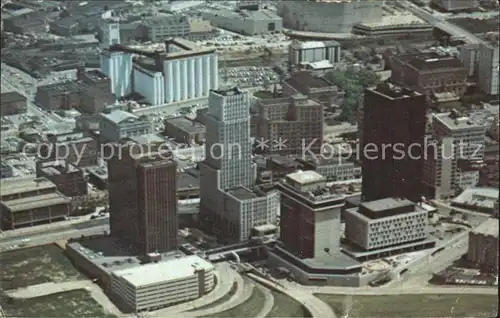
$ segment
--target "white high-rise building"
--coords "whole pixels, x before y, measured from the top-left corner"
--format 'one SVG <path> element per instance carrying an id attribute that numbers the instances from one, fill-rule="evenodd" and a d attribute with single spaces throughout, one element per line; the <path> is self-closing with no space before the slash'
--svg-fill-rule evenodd
<path id="1" fill-rule="evenodd" d="M 492 41 L 488 43 L 482 43 L 479 45 L 478 58 L 478 72 L 477 83 L 482 92 L 489 95 L 499 95 L 499 49 L 498 38 L 496 42 Z"/>
<path id="2" fill-rule="evenodd" d="M 475 123 L 467 117 L 462 116 L 455 111 L 449 113 L 443 113 L 432 115 L 432 139 L 426 142 L 426 148 L 424 154 L 424 174 L 423 179 L 426 197 L 441 198 L 453 196 L 456 192 L 467 188 L 476 186 L 479 180 L 479 168 L 484 156 L 486 126 Z"/>
<path id="3" fill-rule="evenodd" d="M 250 240 L 252 229 L 265 225 L 274 226 L 279 208 L 280 196 L 276 190 L 266 191 L 254 189 L 256 177 L 256 165 L 252 161 L 252 146 L 250 138 L 250 104 L 248 94 L 235 88 L 224 91 L 211 91 L 209 98 L 209 105 L 206 117 L 206 128 L 205 161 L 200 164 L 201 181 L 200 194 L 200 219 L 205 226 L 221 239 L 230 242 Z"/>

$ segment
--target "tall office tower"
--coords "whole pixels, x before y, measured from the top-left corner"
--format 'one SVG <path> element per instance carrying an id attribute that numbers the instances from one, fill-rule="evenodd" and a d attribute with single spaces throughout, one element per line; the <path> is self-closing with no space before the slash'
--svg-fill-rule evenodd
<path id="1" fill-rule="evenodd" d="M 426 122 L 426 100 L 424 95 L 392 84 L 384 83 L 373 89 L 366 89 L 364 98 L 363 143 L 361 148 L 363 173 L 362 190 L 363 201 L 372 201 L 389 197 L 398 197 L 407 198 L 415 202 L 420 201 L 423 193 L 422 176 L 424 141 Z"/>
<path id="2" fill-rule="evenodd" d="M 200 219 L 205 226 L 223 241 L 244 241 L 250 238 L 252 229 L 258 226 L 275 224 L 279 200 L 279 194 L 276 190 L 268 192 L 254 188 L 256 176 L 256 166 L 252 161 L 252 147 L 250 137 L 250 119 L 248 94 L 237 89 L 237 88 L 227 90 L 211 91 L 209 98 L 209 104 L 208 111 L 205 117 L 206 123 L 206 150 L 204 162 L 200 164 L 201 181 L 200 196 Z"/>
<path id="3" fill-rule="evenodd" d="M 345 201 L 345 196 L 334 191 L 327 184 L 327 179 L 316 172 L 310 171 L 298 171 L 287 175 L 278 185 L 281 195 L 280 224 L 280 243 L 270 250 L 268 259 L 271 266 L 278 268 L 287 268 L 301 284 L 330 284 L 350 286 L 357 286 L 359 282 L 359 274 L 362 270 L 362 266 L 357 261 L 342 253 L 340 248 L 341 228 L 341 211 Z"/>
<path id="4" fill-rule="evenodd" d="M 499 45 L 498 32 L 496 36 L 479 45 L 478 56 L 478 66 L 477 83 L 482 92 L 489 95 L 499 95 Z"/>
<path id="5" fill-rule="evenodd" d="M 176 162 L 171 159 L 171 155 L 167 153 L 138 153 L 139 148 L 132 145 L 124 147 L 117 146 L 114 157 L 108 161 L 108 182 L 110 209 L 110 224 L 111 234 L 137 253 L 144 254 L 169 251 L 177 248 L 177 207 L 176 184 Z"/>
<path id="6" fill-rule="evenodd" d="M 431 198 L 441 198 L 453 196 L 457 191 L 476 186 L 479 181 L 479 170 L 484 156 L 486 125 L 476 123 L 454 110 L 449 113 L 436 114 L 432 116 L 432 139 L 433 144 L 429 147 L 427 157 L 424 163 L 423 176 L 424 192 L 426 197 Z"/>
<path id="7" fill-rule="evenodd" d="M 280 214 L 280 239 L 287 250 L 302 258 L 313 258 L 325 253 L 325 248 L 332 252 L 340 252 L 340 220 L 341 209 L 344 205 L 344 196 L 336 193 L 331 193 L 326 184 L 326 178 L 314 171 L 300 171 L 289 174 L 278 185 L 282 195 Z"/>

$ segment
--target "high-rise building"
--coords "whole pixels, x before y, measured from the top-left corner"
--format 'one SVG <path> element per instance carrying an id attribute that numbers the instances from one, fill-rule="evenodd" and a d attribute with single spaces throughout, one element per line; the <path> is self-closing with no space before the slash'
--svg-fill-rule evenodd
<path id="1" fill-rule="evenodd" d="M 287 175 L 278 185 L 282 197 L 280 212 L 280 242 L 273 248 L 269 250 L 269 262 L 272 267 L 288 269 L 301 284 L 331 284 L 338 285 L 359 286 L 362 267 L 357 261 L 342 253 L 340 245 L 341 233 L 341 213 L 345 200 L 345 196 L 334 191 L 327 184 L 327 179 L 313 170 L 307 171 L 298 171 Z"/>
<path id="2" fill-rule="evenodd" d="M 302 258 L 313 258 L 324 253 L 326 249 L 335 252 L 340 250 L 340 219 L 341 209 L 344 204 L 344 196 L 330 192 L 326 186 L 326 178 L 314 171 L 310 170 L 292 173 L 287 175 L 284 181 L 279 183 L 279 188 L 282 194 L 280 213 L 280 239 L 287 250 Z"/>
<path id="3" fill-rule="evenodd" d="M 252 229 L 258 225 L 275 225 L 280 194 L 276 191 L 265 192 L 254 188 L 256 177 L 256 166 L 252 161 L 252 147 L 250 137 L 250 127 L 249 98 L 247 93 L 234 88 L 227 90 L 210 91 L 208 112 L 205 117 L 206 130 L 205 159 L 200 165 L 201 182 L 200 197 L 200 218 L 207 228 L 223 240 L 230 241 L 243 241 L 250 238 Z"/>
<path id="4" fill-rule="evenodd" d="M 479 181 L 479 168 L 484 157 L 486 125 L 476 124 L 469 118 L 458 113 L 455 109 L 451 112 L 432 115 L 432 139 L 428 142 L 427 155 L 424 161 L 423 174 L 424 193 L 427 198 L 440 198 L 453 196 L 458 191 L 470 187 L 474 187 Z"/>
<path id="5" fill-rule="evenodd" d="M 171 251 L 177 248 L 177 207 L 176 184 L 176 162 L 171 159 L 171 153 L 139 153 L 140 147 L 122 145 L 116 147 L 115 155 L 108 162 L 108 183 L 110 207 L 110 223 L 111 235 L 119 239 L 122 243 L 138 253 L 143 254 Z"/>
<path id="6" fill-rule="evenodd" d="M 323 124 L 324 118 L 323 105 L 310 99 L 306 96 L 301 94 L 297 94 L 290 97 L 286 97 L 260 100 L 257 105 L 258 113 L 256 138 L 267 143 L 260 151 L 267 153 L 294 154 L 301 155 L 303 150 L 309 148 L 314 153 L 319 153 L 323 143 Z"/>
<path id="7" fill-rule="evenodd" d="M 489 95 L 498 95 L 499 93 L 498 81 L 499 77 L 499 48 L 498 33 L 496 37 L 487 42 L 479 44 L 478 57 L 478 66 L 477 83 L 482 92 Z"/>
<path id="8" fill-rule="evenodd" d="M 426 121 L 426 100 L 424 95 L 414 91 L 390 84 L 384 83 L 373 89 L 366 89 L 364 98 L 363 141 L 361 150 L 363 171 L 362 194 L 364 201 L 371 201 L 391 197 L 400 197 L 407 198 L 415 202 L 420 200 L 423 192 L 422 185 L 422 174 L 424 141 Z"/>

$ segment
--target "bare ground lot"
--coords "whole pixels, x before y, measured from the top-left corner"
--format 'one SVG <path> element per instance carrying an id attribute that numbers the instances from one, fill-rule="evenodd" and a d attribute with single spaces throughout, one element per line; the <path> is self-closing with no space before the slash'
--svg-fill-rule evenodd
<path id="1" fill-rule="evenodd" d="M 496 317 L 498 310 L 498 302 L 497 295 L 482 295 L 454 294 L 439 295 L 431 294 L 409 295 L 354 296 L 352 298 L 352 305 L 343 305 L 346 301 L 346 295 L 320 294 L 316 294 L 317 297 L 330 305 L 338 317 L 340 317 L 345 314 L 344 308 L 350 308 L 347 315 L 351 318 L 411 318 L 464 317 L 487 318 Z"/>
<path id="2" fill-rule="evenodd" d="M 0 276 L 2 289 L 7 290 L 16 289 L 22 287 L 50 282 L 65 282 L 63 281 L 86 279 L 72 264 L 70 260 L 65 256 L 63 250 L 52 244 L 4 252 L 0 254 L 0 259 L 2 266 L 0 266 Z"/>

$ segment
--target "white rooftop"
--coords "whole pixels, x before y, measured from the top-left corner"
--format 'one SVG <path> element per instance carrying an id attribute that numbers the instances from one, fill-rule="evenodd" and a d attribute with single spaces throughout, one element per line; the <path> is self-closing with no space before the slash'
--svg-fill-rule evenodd
<path id="1" fill-rule="evenodd" d="M 469 205 L 467 206 L 493 209 L 496 201 L 499 199 L 499 190 L 495 188 L 481 188 L 478 187 L 474 188 L 469 188 L 465 190 L 459 195 L 451 201 L 452 204 Z"/>
<path id="2" fill-rule="evenodd" d="M 489 235 L 490 235 L 498 238 L 499 234 L 499 220 L 495 218 L 490 218 L 483 223 L 471 232 L 478 234 Z"/>
<path id="3" fill-rule="evenodd" d="M 125 269 L 114 271 L 112 274 L 116 276 L 121 277 L 135 287 L 141 287 L 156 284 L 162 282 L 180 279 L 193 275 L 196 270 L 209 270 L 213 269 L 213 265 L 207 261 L 195 255 L 191 255 L 185 257 L 179 258 L 147 264 Z"/>
<path id="4" fill-rule="evenodd" d="M 306 184 L 326 180 L 325 177 L 318 173 L 312 170 L 307 170 L 309 171 L 298 171 L 287 175 L 287 179 L 288 178 L 297 183 L 302 184 Z"/>
<path id="5" fill-rule="evenodd" d="M 125 111 L 119 110 L 115 110 L 114 112 L 102 114 L 104 117 L 113 122 L 118 124 L 125 120 L 130 119 L 137 119 L 139 118 L 135 115 L 131 113 Z"/>

